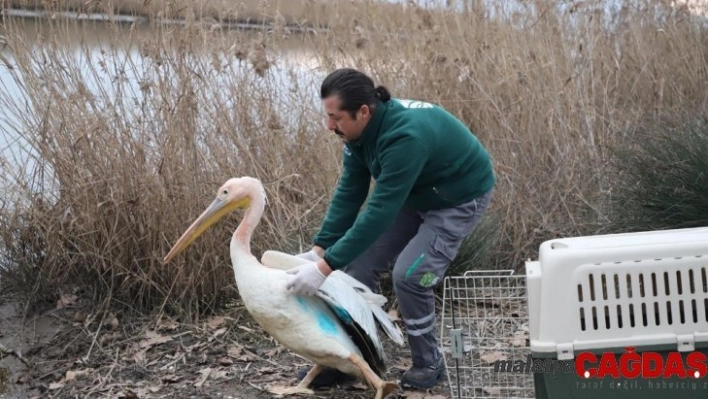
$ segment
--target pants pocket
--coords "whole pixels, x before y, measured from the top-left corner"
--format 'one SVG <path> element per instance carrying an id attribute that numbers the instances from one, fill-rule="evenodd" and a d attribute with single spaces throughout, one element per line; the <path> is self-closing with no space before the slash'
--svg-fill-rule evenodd
<path id="1" fill-rule="evenodd" d="M 443 236 L 438 233 L 433 240 L 432 247 L 433 250 L 437 255 L 442 257 L 449 262 L 450 262 L 455 258 L 459 245 L 447 239 Z"/>

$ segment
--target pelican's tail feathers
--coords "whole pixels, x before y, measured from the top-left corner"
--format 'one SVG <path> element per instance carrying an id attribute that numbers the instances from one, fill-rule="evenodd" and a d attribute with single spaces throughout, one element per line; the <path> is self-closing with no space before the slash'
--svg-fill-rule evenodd
<path id="1" fill-rule="evenodd" d="M 391 319 L 387 312 L 386 312 L 380 307 L 371 306 L 374 316 L 377 321 L 379 325 L 384 331 L 387 335 L 390 338 L 397 344 L 402 347 L 405 343 L 403 333 L 399 328 Z"/>

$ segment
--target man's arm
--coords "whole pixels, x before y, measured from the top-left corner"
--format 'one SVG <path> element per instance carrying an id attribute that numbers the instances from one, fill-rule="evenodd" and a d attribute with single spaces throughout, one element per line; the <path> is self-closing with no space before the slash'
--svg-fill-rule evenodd
<path id="1" fill-rule="evenodd" d="M 319 231 L 314 238 L 314 246 L 326 249 L 335 244 L 347 231 L 353 224 L 367 196 L 371 177 L 369 170 L 352 155 L 345 146 L 343 157 L 343 169 L 342 174 Z"/>
<path id="2" fill-rule="evenodd" d="M 402 135 L 387 145 L 380 155 L 382 172 L 376 182 L 372 196 L 364 212 L 360 214 L 356 221 L 343 237 L 330 247 L 326 249 L 324 259 L 332 270 L 340 269 L 348 264 L 369 247 L 391 224 L 401 209 L 428 158 L 428 150 L 414 137 Z"/>

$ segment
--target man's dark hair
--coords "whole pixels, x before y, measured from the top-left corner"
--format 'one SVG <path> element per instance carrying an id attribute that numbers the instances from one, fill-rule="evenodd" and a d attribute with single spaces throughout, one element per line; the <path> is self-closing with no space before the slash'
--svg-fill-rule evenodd
<path id="1" fill-rule="evenodd" d="M 365 74 L 357 70 L 350 68 L 342 68 L 334 71 L 325 78 L 321 86 L 321 100 L 334 95 L 339 95 L 342 101 L 340 109 L 344 111 L 348 111 L 353 118 L 355 118 L 356 112 L 363 105 L 368 105 L 373 111 L 380 102 L 390 101 L 391 95 L 387 88 L 383 86 L 375 86 L 373 80 Z"/>

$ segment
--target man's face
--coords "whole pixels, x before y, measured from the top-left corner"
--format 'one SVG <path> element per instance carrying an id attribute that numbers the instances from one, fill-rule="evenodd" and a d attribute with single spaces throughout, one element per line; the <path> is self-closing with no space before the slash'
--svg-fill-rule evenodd
<path id="1" fill-rule="evenodd" d="M 371 109 L 366 105 L 362 105 L 360 109 L 356 111 L 354 118 L 349 112 L 340 109 L 342 101 L 339 95 L 333 95 L 323 99 L 323 105 L 327 115 L 326 122 L 327 128 L 335 133 L 346 143 L 358 139 L 361 135 L 371 117 Z"/>

